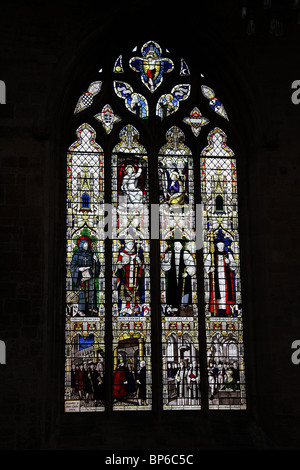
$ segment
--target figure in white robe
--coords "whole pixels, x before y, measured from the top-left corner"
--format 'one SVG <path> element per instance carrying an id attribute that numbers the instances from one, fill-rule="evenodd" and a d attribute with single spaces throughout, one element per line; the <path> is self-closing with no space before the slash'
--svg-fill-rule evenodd
<path id="1" fill-rule="evenodd" d="M 138 180 L 142 173 L 142 169 L 140 166 L 136 171 L 133 165 L 127 165 L 125 169 L 125 174 L 122 179 L 121 188 L 123 192 L 127 195 L 127 199 L 128 203 L 135 204 L 141 204 L 144 195 L 142 190 L 138 186 Z"/>

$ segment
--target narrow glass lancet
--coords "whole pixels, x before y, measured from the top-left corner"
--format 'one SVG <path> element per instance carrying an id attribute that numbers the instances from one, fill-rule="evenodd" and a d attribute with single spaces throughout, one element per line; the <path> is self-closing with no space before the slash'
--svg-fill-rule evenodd
<path id="1" fill-rule="evenodd" d="M 240 260 L 238 222 L 238 206 L 236 161 L 234 153 L 227 145 L 227 136 L 221 129 L 215 128 L 208 136 L 208 144 L 202 152 L 201 159 L 201 189 L 204 219 L 204 245 L 203 250 L 204 268 L 206 335 L 208 355 L 207 359 L 209 378 L 209 409 L 246 409 L 244 350 L 240 268 Z"/>
<path id="2" fill-rule="evenodd" d="M 174 126 L 166 134 L 167 142 L 159 151 L 160 209 L 161 297 L 162 346 L 163 370 L 163 406 L 164 410 L 179 409 L 200 409 L 200 378 L 198 324 L 196 262 L 194 188 L 193 159 L 190 149 L 184 144 L 184 134 L 178 127 Z"/>
<path id="3" fill-rule="evenodd" d="M 113 373 L 113 410 L 151 409 L 152 402 L 151 371 L 151 323 L 150 300 L 150 258 L 149 213 L 148 158 L 145 148 L 138 142 L 139 135 L 137 130 L 132 125 L 128 125 L 120 131 L 120 143 L 113 148 L 112 159 L 112 228 L 112 257 L 113 273 L 112 284 L 113 340 L 114 368 Z"/>
<path id="4" fill-rule="evenodd" d="M 105 349 L 104 337 L 105 331 L 105 298 L 105 277 L 103 207 L 104 198 L 103 153 L 101 148 L 95 141 L 95 131 L 89 124 L 83 124 L 77 130 L 78 140 L 69 149 L 67 157 L 67 251 L 66 268 L 67 272 L 66 285 L 66 324 L 65 334 L 66 338 L 65 387 L 65 412 L 104 411 Z"/>

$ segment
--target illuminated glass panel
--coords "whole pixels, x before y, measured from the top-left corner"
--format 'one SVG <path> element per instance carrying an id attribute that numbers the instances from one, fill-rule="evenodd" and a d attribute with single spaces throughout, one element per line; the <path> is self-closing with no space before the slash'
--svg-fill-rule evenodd
<path id="1" fill-rule="evenodd" d="M 66 242 L 67 248 L 66 271 L 66 327 L 65 334 L 66 338 L 65 389 L 65 411 L 70 412 L 103 411 L 104 405 L 105 343 L 104 345 L 105 319 L 105 277 L 103 207 L 104 198 L 103 153 L 101 148 L 95 141 L 95 130 L 87 124 L 83 124 L 77 130 L 78 140 L 69 149 L 67 157 L 67 227 Z"/>
<path id="2" fill-rule="evenodd" d="M 195 205 L 194 172 L 194 156 L 185 142 L 185 135 L 177 125 L 181 121 L 192 144 L 213 124 L 212 113 L 205 117 L 210 108 L 228 121 L 226 110 L 212 88 L 198 84 L 202 94 L 194 93 L 196 77 L 183 58 L 172 61 L 157 43 L 148 40 L 141 48 L 141 54 L 134 48 L 134 57 L 125 62 L 120 54 L 111 68 L 111 87 L 105 87 L 105 101 L 101 97 L 102 81 L 93 81 L 79 98 L 74 111 L 76 118 L 92 105 L 94 110 L 92 119 L 99 136 L 106 134 L 108 148 L 114 148 L 106 157 L 105 169 L 102 147 L 96 142 L 96 131 L 86 122 L 77 128 L 77 141 L 69 148 L 67 166 L 67 215 L 66 312 L 65 411 L 70 412 L 104 411 L 105 365 L 105 321 L 112 320 L 113 369 L 106 372 L 112 376 L 113 410 L 152 410 L 152 398 L 152 376 L 151 345 L 156 343 L 156 338 L 151 338 L 150 255 L 154 272 L 159 272 L 160 299 L 155 299 L 161 312 L 162 367 L 163 410 L 195 410 L 201 408 L 200 385 L 199 346 L 207 351 L 209 409 L 246 409 L 238 220 L 237 180 L 235 155 L 227 145 L 227 135 L 217 127 L 208 134 L 208 144 L 200 155 L 201 191 L 196 188 L 198 198 L 202 197 L 201 234 L 196 227 L 199 205 Z M 155 223 L 151 220 L 151 236 L 149 213 L 159 215 L 159 260 L 150 251 L 150 240 Z M 144 135 L 130 124 L 122 126 L 116 146 L 115 130 L 130 117 L 144 129 L 148 123 L 145 137 L 151 144 L 151 163 L 144 145 Z M 149 205 L 149 177 L 159 179 L 159 191 L 151 195 L 157 210 Z M 104 169 L 111 183 L 111 204 L 107 205 L 104 200 Z M 154 148 L 169 119 L 174 124 L 165 135 L 166 143 L 160 150 Z M 113 275 L 109 282 L 110 295 L 105 304 L 105 274 L 108 265 Z M 196 252 L 202 248 L 204 271 L 197 271 Z M 138 76 L 145 87 L 142 94 L 133 89 L 130 78 L 135 83 Z M 104 238 L 110 238 L 111 258 L 104 250 Z M 198 340 L 199 320 L 205 327 L 205 335 Z M 155 93 L 163 83 L 163 94 Z M 108 217 L 111 223 L 111 234 L 107 229 Z M 120 81 L 123 72 L 129 82 Z M 190 76 L 195 78 L 190 83 L 183 83 Z M 198 301 L 204 297 L 205 309 Z M 197 244 L 200 238 L 204 245 Z"/>
<path id="3" fill-rule="evenodd" d="M 204 221 L 204 245 L 203 249 L 204 269 L 206 338 L 208 355 L 207 359 L 209 388 L 209 409 L 246 409 L 244 352 L 243 341 L 243 328 L 240 267 L 240 258 L 238 224 L 238 207 L 236 161 L 234 153 L 227 145 L 227 136 L 221 129 L 215 128 L 208 136 L 208 146 L 202 151 L 201 162 L 201 186 Z"/>
<path id="4" fill-rule="evenodd" d="M 209 105 L 213 111 L 220 115 L 227 120 L 228 120 L 228 116 L 226 111 L 221 101 L 215 95 L 215 93 L 213 89 L 205 85 L 202 85 L 201 88 L 203 95 L 204 96 L 209 100 Z"/>
<path id="5" fill-rule="evenodd" d="M 81 95 L 78 101 L 74 111 L 74 115 L 82 111 L 92 105 L 94 100 L 94 96 L 96 96 L 100 91 L 102 86 L 102 82 L 100 81 L 95 81 L 89 85 L 88 90 Z"/>
<path id="6" fill-rule="evenodd" d="M 189 97 L 191 86 L 188 84 L 181 84 L 176 86 L 170 91 L 172 92 L 162 95 L 158 101 L 156 109 L 156 113 L 162 120 L 174 113 L 179 109 L 180 102 L 187 99 Z"/>
<path id="7" fill-rule="evenodd" d="M 189 116 L 184 118 L 183 122 L 189 125 L 190 125 L 192 131 L 195 136 L 198 137 L 203 126 L 208 124 L 209 122 L 208 118 L 203 117 L 200 111 L 197 107 L 194 107 Z"/>
<path id="8" fill-rule="evenodd" d="M 174 126 L 166 134 L 167 142 L 159 151 L 160 211 L 161 301 L 162 343 L 163 369 L 163 408 L 167 410 L 174 409 L 195 409 L 200 408 L 200 377 L 199 354 L 198 320 L 196 264 L 194 188 L 193 158 L 190 150 L 184 143 L 184 134 L 178 127 Z"/>
<path id="9" fill-rule="evenodd" d="M 106 104 L 102 109 L 101 113 L 96 114 L 94 117 L 96 119 L 100 122 L 101 122 L 107 134 L 108 134 L 112 131 L 114 124 L 120 121 L 122 119 L 117 115 L 115 114 L 113 110 L 109 104 Z"/>
<path id="10" fill-rule="evenodd" d="M 122 62 L 122 55 L 120 55 L 115 62 L 115 64 L 113 70 L 116 73 L 122 73 L 124 72 Z"/>
<path id="11" fill-rule="evenodd" d="M 149 111 L 148 108 L 148 103 L 146 99 L 143 95 L 134 92 L 132 88 L 128 83 L 120 81 L 115 81 L 114 86 L 115 92 L 117 96 L 125 101 L 125 105 L 128 110 L 136 115 L 142 119 L 147 119 Z"/>
<path id="12" fill-rule="evenodd" d="M 112 228 L 112 254 L 113 274 L 112 283 L 113 339 L 114 368 L 113 373 L 113 410 L 151 409 L 152 402 L 151 389 L 151 327 L 150 296 L 150 259 L 149 214 L 148 163 L 148 157 L 144 148 L 138 141 L 139 135 L 137 129 L 128 124 L 120 133 L 120 143 L 113 148 L 112 159 Z"/>
<path id="13" fill-rule="evenodd" d="M 186 62 L 182 57 L 181 60 L 181 64 L 180 75 L 185 76 L 190 75 L 190 72 L 188 66 Z"/>
<path id="14" fill-rule="evenodd" d="M 153 93 L 156 89 L 163 81 L 163 74 L 171 72 L 174 68 L 174 65 L 172 60 L 168 58 L 162 58 L 161 56 L 162 52 L 161 48 L 157 43 L 153 41 L 149 41 L 143 45 L 141 49 L 142 57 L 134 57 L 130 60 L 129 64 L 133 71 L 141 73 L 141 80 L 149 90 Z"/>

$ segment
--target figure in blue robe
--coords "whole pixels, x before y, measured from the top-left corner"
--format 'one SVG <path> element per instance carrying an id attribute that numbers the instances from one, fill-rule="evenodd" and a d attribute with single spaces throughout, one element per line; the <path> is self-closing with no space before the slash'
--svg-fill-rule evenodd
<path id="1" fill-rule="evenodd" d="M 78 291 L 78 313 L 81 315 L 97 312 L 97 300 L 95 280 L 99 276 L 100 270 L 100 262 L 92 251 L 88 240 L 84 238 L 79 241 L 78 250 L 73 255 L 70 268 L 73 282 L 74 290 Z"/>

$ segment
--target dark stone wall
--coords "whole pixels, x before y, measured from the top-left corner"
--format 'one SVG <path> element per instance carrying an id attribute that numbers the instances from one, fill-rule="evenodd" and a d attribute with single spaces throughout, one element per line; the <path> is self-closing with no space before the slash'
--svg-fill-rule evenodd
<path id="1" fill-rule="evenodd" d="M 300 78 L 299 26 L 296 11 L 286 7 L 283 18 L 284 35 L 269 34 L 270 14 L 256 2 L 256 35 L 247 35 L 247 20 L 242 18 L 239 2 L 208 1 L 193 5 L 142 5 L 138 2 L 127 2 L 125 7 L 76 1 L 46 2 L 3 0 L 0 6 L 0 79 L 6 83 L 6 104 L 0 105 L 0 186 L 1 254 L 0 339 L 6 343 L 6 364 L 0 365 L 0 448 L 4 450 L 117 449 L 190 449 L 194 450 L 249 449 L 300 450 L 299 365 L 291 363 L 292 341 L 300 339 L 299 216 L 300 192 L 299 152 L 300 107 L 291 102 L 291 83 Z M 206 59 L 217 65 L 212 75 L 225 83 L 223 97 L 230 104 L 235 128 L 244 149 L 243 159 L 239 163 L 240 208 L 246 355 L 249 410 L 245 413 L 174 413 L 166 416 L 158 411 L 145 415 L 63 416 L 64 335 L 64 169 L 66 148 L 75 140 L 68 122 L 83 85 L 104 57 L 114 56 L 129 43 L 140 42 L 151 39 L 162 43 L 192 61 L 205 50 Z"/>

